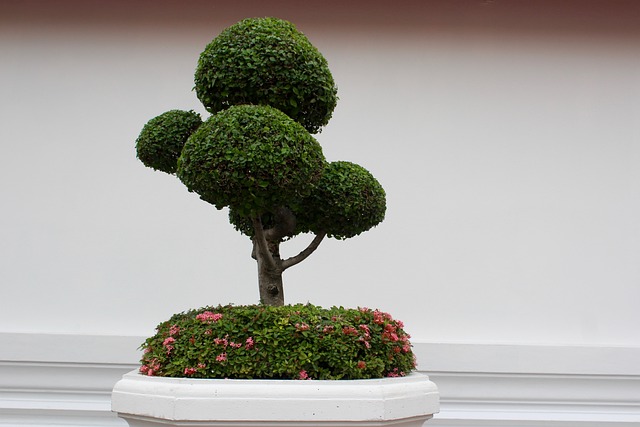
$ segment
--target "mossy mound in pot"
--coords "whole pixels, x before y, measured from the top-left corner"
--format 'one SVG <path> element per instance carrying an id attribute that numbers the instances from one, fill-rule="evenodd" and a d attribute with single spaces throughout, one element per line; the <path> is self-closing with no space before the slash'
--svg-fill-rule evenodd
<path id="1" fill-rule="evenodd" d="M 378 378 L 404 375 L 415 368 L 415 361 L 408 335 L 403 329 L 403 324 L 386 313 L 366 308 L 348 309 L 337 307 L 326 309 L 312 305 L 274 306 L 257 305 L 243 306 L 228 306 L 206 307 L 174 315 L 168 320 L 158 325 L 156 335 L 147 339 L 142 346 L 144 351 L 140 373 L 153 376 L 206 378 L 253 379 L 318 379 L 322 380 Z"/>

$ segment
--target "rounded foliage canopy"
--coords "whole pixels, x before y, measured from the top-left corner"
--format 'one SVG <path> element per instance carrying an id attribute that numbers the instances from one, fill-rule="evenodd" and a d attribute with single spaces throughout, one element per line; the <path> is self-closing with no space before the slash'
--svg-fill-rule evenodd
<path id="1" fill-rule="evenodd" d="M 315 185 L 310 195 L 302 200 L 300 204 L 288 207 L 294 213 L 296 220 L 294 235 L 307 232 L 320 233 L 324 232 L 330 237 L 341 239 L 351 238 L 364 232 L 377 225 L 384 219 L 386 210 L 386 198 L 385 191 L 372 174 L 362 167 L 356 164 L 344 161 L 339 161 L 326 164 L 321 178 Z M 252 237 L 254 232 L 251 220 L 232 209 L 229 213 L 229 219 L 236 229 L 246 235 Z M 262 222 L 267 229 L 274 224 L 274 216 L 270 211 L 261 215 Z"/>
<path id="2" fill-rule="evenodd" d="M 385 191 L 373 175 L 364 168 L 356 164 L 344 161 L 337 161 L 328 164 L 310 196 L 304 199 L 296 215 L 300 226 L 317 233 L 321 231 L 326 232 L 329 237 L 344 239 L 356 236 L 379 224 L 384 218 L 386 210 L 386 198 Z"/>
<path id="3" fill-rule="evenodd" d="M 136 141 L 137 157 L 148 167 L 171 174 L 175 174 L 177 167 L 177 160 L 187 139 L 202 123 L 200 115 L 193 111 L 171 110 L 152 119 L 145 125 Z"/>
<path id="4" fill-rule="evenodd" d="M 234 105 L 247 104 L 270 105 L 282 111 L 301 124 L 311 133 L 317 133 L 321 127 L 327 124 L 337 103 L 337 89 L 325 58 L 293 24 L 276 18 L 253 18 L 244 20 L 226 29 L 207 46 L 200 56 L 195 75 L 195 88 L 198 97 L 209 112 L 214 113 Z"/>
<path id="5" fill-rule="evenodd" d="M 295 228 L 289 236 L 304 232 L 324 233 L 338 239 L 350 238 L 370 229 L 383 220 L 386 208 L 385 192 L 379 183 L 365 168 L 349 162 L 326 163 L 319 143 L 310 135 L 329 122 L 337 101 L 337 90 L 325 58 L 293 24 L 276 18 L 254 18 L 244 20 L 226 29 L 207 46 L 200 56 L 195 75 L 195 89 L 199 98 L 212 116 L 203 123 L 200 115 L 192 111 L 171 110 L 150 120 L 144 127 L 136 142 L 137 157 L 148 167 L 177 175 L 187 188 L 218 208 L 230 207 L 230 223 L 243 233 L 252 236 L 254 231 L 250 217 L 259 215 L 265 228 L 277 226 L 278 218 L 274 214 L 284 208 L 295 216 Z"/>
<path id="6" fill-rule="evenodd" d="M 196 192 L 204 200 L 220 208 L 228 206 L 244 216 L 251 216 L 269 211 L 276 207 L 292 204 L 309 195 L 315 182 L 320 178 L 325 162 L 320 145 L 302 126 L 280 111 L 269 106 L 239 105 L 221 111 L 207 119 L 187 141 L 178 162 L 177 175 L 190 191 Z"/>

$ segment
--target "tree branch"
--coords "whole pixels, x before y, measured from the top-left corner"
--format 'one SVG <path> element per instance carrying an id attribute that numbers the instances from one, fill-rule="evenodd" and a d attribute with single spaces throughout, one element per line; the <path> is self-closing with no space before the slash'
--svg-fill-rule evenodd
<path id="1" fill-rule="evenodd" d="M 274 225 L 272 228 L 265 230 L 265 237 L 267 241 L 279 241 L 283 238 L 294 234 L 296 225 L 296 218 L 290 209 L 286 207 L 279 207 L 274 212 Z"/>
<path id="2" fill-rule="evenodd" d="M 271 254 L 268 248 L 268 244 L 265 235 L 260 217 L 251 217 L 255 233 L 253 238 L 255 255 L 258 260 L 263 259 L 267 264 L 267 268 L 270 269 L 275 270 L 277 267 L 276 263 Z"/>
<path id="3" fill-rule="evenodd" d="M 323 232 L 316 235 L 312 242 L 302 251 L 297 255 L 293 257 L 287 259 L 282 262 L 282 267 L 283 271 L 301 262 L 314 252 L 320 244 L 326 235 L 327 233 Z"/>

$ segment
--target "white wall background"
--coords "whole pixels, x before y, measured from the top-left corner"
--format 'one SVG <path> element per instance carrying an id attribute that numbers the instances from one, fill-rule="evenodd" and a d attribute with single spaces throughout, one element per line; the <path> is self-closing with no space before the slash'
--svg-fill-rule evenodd
<path id="1" fill-rule="evenodd" d="M 229 226 L 225 215 L 187 192 L 176 178 L 145 168 L 135 157 L 134 141 L 147 119 L 172 108 L 203 110 L 191 89 L 198 53 L 222 28 L 245 16 L 277 14 L 294 20 L 326 56 L 339 86 L 340 102 L 331 122 L 318 137 L 329 160 L 353 160 L 373 172 L 388 192 L 388 219 L 376 229 L 346 242 L 326 241 L 310 259 L 285 275 L 288 302 L 380 307 L 403 319 L 416 340 L 435 342 L 525 343 L 640 346 L 640 248 L 640 33 L 637 7 L 574 10 L 544 2 L 539 6 L 469 1 L 448 4 L 411 2 L 392 8 L 382 3 L 317 6 L 245 4 L 241 7 L 199 3 L 152 8 L 152 3 L 105 5 L 65 2 L 59 10 L 41 3 L 7 6 L 0 27 L 0 141 L 5 160 L 0 172 L 2 207 L 0 214 L 0 332 L 145 335 L 171 313 L 208 304 L 257 302 L 257 286 L 249 242 Z"/>
<path id="2" fill-rule="evenodd" d="M 109 393 L 117 378 L 137 362 L 136 346 L 172 313 L 211 304 L 257 302 L 256 274 L 248 240 L 233 230 L 225 215 L 187 192 L 176 178 L 145 168 L 135 157 L 134 141 L 147 120 L 172 108 L 203 110 L 191 89 L 198 54 L 221 29 L 247 16 L 278 16 L 293 21 L 326 56 L 339 87 L 340 100 L 331 122 L 318 137 L 329 160 L 349 160 L 367 167 L 381 182 L 388 194 L 388 218 L 376 228 L 347 242 L 325 241 L 311 258 L 285 274 L 287 302 L 378 307 L 405 321 L 421 365 L 441 388 L 443 407 L 433 426 L 636 426 L 640 424 L 640 261 L 640 2 L 622 0 L 508 2 L 499 0 L 405 1 L 174 1 L 28 1 L 0 3 L 0 196 L 0 425 L 122 425 L 109 411 Z M 291 254 L 305 242 L 292 243 Z"/>

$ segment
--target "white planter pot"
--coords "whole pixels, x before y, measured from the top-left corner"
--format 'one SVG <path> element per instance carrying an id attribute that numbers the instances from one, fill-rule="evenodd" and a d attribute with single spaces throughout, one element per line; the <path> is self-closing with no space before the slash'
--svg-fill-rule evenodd
<path id="1" fill-rule="evenodd" d="M 152 377 L 144 376 L 134 371 L 127 374 L 115 385 L 112 395 L 112 410 L 128 422 L 131 427 L 176 426 L 222 427 L 241 426 L 285 425 L 293 427 L 302 426 L 386 426 L 418 427 L 439 411 L 439 395 L 437 387 L 423 374 L 413 373 L 405 377 L 363 380 L 326 381 L 197 379 Z"/>

